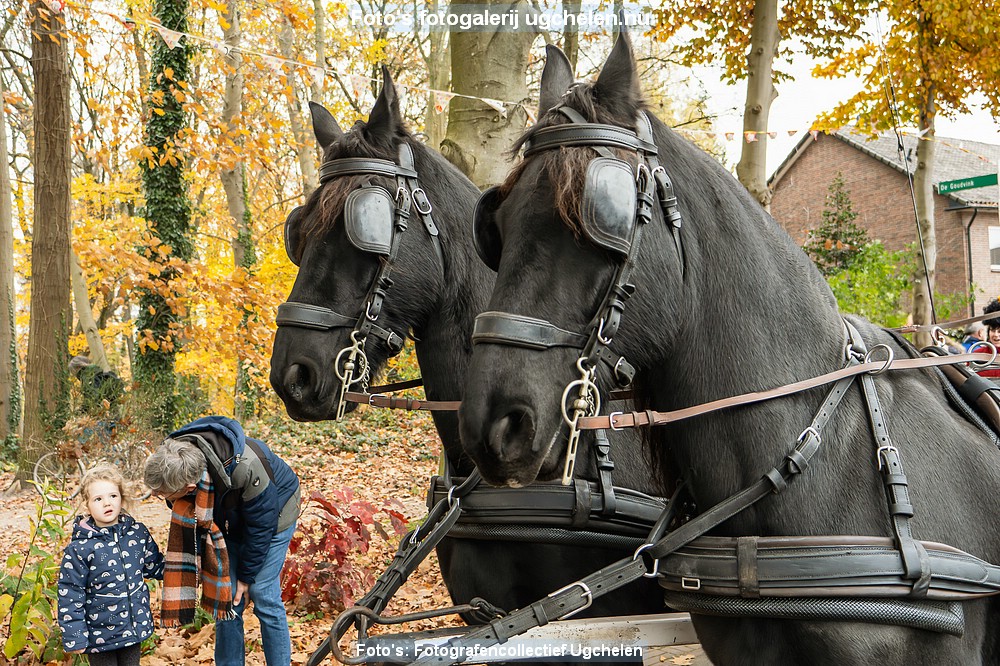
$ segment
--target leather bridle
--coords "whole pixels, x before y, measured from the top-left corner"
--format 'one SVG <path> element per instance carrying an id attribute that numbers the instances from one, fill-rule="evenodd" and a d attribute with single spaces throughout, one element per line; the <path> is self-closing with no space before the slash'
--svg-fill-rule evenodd
<path id="1" fill-rule="evenodd" d="M 420 186 L 411 147 L 403 142 L 399 147 L 399 165 L 387 160 L 368 158 L 344 158 L 327 161 L 321 166 L 320 187 L 339 177 L 360 175 L 388 177 L 396 180 L 395 204 L 391 245 L 370 286 L 359 316 L 350 317 L 323 306 L 291 301 L 279 305 L 276 318 L 276 325 L 323 331 L 345 328 L 351 329 L 351 345 L 341 350 L 334 361 L 334 371 L 341 381 L 336 416 L 338 420 L 343 416 L 347 403 L 345 397 L 350 388 L 357 385 L 363 392 L 367 390 L 370 372 L 364 345 L 370 336 L 382 341 L 393 357 L 402 350 L 405 340 L 394 332 L 377 324 L 386 295 L 393 283 L 390 276 L 394 266 L 403 232 L 407 229 L 412 210 L 416 211 L 431 240 L 442 275 L 444 271 L 444 262 L 438 229 L 432 217 L 432 206 L 425 192 Z"/>
<path id="2" fill-rule="evenodd" d="M 645 113 L 638 113 L 635 131 L 612 125 L 587 123 L 579 113 L 565 105 L 553 109 L 566 117 L 571 123 L 547 127 L 536 132 L 524 150 L 525 159 L 542 151 L 566 147 L 589 147 L 604 158 L 615 159 L 612 148 L 634 151 L 638 158 L 635 173 L 636 204 L 630 239 L 619 244 L 624 253 L 599 308 L 584 333 L 568 331 L 545 320 L 504 312 L 489 311 L 477 316 L 472 339 L 474 344 L 502 344 L 537 350 L 561 347 L 581 349 L 580 356 L 576 363 L 581 376 L 564 388 L 561 405 L 563 422 L 569 429 L 569 441 L 562 480 L 564 486 L 572 482 L 577 448 L 581 431 L 577 425 L 580 418 L 594 416 L 600 412 L 601 404 L 600 392 L 596 383 L 598 365 L 605 364 L 619 387 L 630 385 L 636 371 L 625 358 L 610 349 L 613 339 L 619 328 L 625 304 L 636 288 L 629 281 L 634 268 L 643 229 L 653 217 L 654 188 L 667 225 L 674 239 L 683 272 L 683 256 L 680 237 L 681 218 L 670 178 L 658 160 L 650 122 Z"/>

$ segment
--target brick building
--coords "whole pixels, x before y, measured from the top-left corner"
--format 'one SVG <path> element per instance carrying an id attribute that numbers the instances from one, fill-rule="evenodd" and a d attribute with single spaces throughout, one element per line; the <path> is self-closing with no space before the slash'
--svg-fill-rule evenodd
<path id="1" fill-rule="evenodd" d="M 800 246 L 806 242 L 808 231 L 820 225 L 830 185 L 837 173 L 841 173 L 857 216 L 856 223 L 867 230 L 872 238 L 881 240 L 889 250 L 898 250 L 917 240 L 916 223 L 907 179 L 899 158 L 894 133 L 885 133 L 872 141 L 846 127 L 832 134 L 806 135 L 778 168 L 769 182 L 772 192 L 771 213 Z M 998 217 L 998 186 L 992 186 L 939 194 L 935 185 L 935 222 L 938 253 L 936 291 L 940 293 L 968 293 L 975 287 L 975 312 L 979 313 L 988 300 L 1000 294 L 1000 221 Z M 997 173 L 1000 145 L 937 137 L 937 150 L 934 183 Z M 904 136 L 904 148 L 911 174 L 916 166 L 916 136 Z"/>

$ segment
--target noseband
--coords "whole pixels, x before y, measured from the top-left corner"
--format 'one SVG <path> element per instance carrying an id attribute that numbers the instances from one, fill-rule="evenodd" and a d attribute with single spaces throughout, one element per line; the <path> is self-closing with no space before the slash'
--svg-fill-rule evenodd
<path id="1" fill-rule="evenodd" d="M 631 383 L 636 371 L 629 362 L 609 348 L 619 327 L 626 302 L 636 290 L 629 280 L 634 267 L 643 228 L 653 219 L 654 191 L 676 246 L 682 272 L 684 263 L 680 237 L 681 218 L 670 178 L 658 161 L 650 122 L 645 113 L 638 113 L 635 131 L 611 125 L 589 123 L 576 111 L 564 105 L 554 109 L 569 119 L 570 123 L 543 128 L 532 137 L 524 152 L 525 158 L 542 151 L 566 147 L 588 147 L 600 154 L 589 165 L 585 185 L 583 230 L 588 239 L 620 257 L 617 271 L 596 314 L 583 333 L 568 331 L 544 320 L 503 312 L 485 312 L 477 316 L 473 334 L 473 344 L 502 344 L 537 350 L 559 347 L 582 349 L 576 364 L 581 378 L 568 384 L 563 393 L 561 404 L 563 422 L 569 427 L 569 441 L 562 482 L 571 484 L 580 432 L 578 419 L 599 413 L 601 398 L 596 382 L 598 365 L 606 364 L 619 388 Z M 602 178 L 617 178 L 623 168 L 634 174 L 634 214 L 627 215 L 623 224 L 620 210 L 601 211 L 602 202 L 616 194 L 605 187 L 608 197 L 600 196 Z M 634 151 L 638 158 L 636 168 L 616 157 L 610 148 Z M 480 247 L 481 256 L 496 256 L 497 252 Z M 487 193 L 484 200 L 495 200 L 496 195 Z"/>
<path id="2" fill-rule="evenodd" d="M 420 186 L 411 148 L 402 142 L 399 147 L 399 165 L 387 160 L 368 158 L 345 158 L 327 161 L 321 167 L 320 186 L 342 176 L 355 175 L 394 177 L 397 185 L 390 229 L 385 233 L 377 227 L 383 220 L 367 220 L 364 213 L 383 208 L 383 201 L 392 201 L 383 188 L 366 186 L 352 192 L 347 199 L 355 204 L 349 211 L 346 202 L 344 216 L 350 242 L 362 251 L 385 256 L 370 286 L 360 315 L 356 318 L 341 314 L 329 308 L 301 302 L 288 301 L 278 306 L 276 325 L 322 331 L 344 328 L 353 329 L 350 335 L 352 344 L 339 352 L 334 363 L 334 370 L 341 382 L 336 418 L 341 419 L 346 408 L 345 395 L 352 386 L 359 384 L 362 392 L 367 391 L 370 370 L 364 344 L 370 336 L 384 342 L 393 357 L 404 347 L 404 339 L 392 331 L 377 324 L 387 292 L 393 283 L 390 277 L 403 233 L 407 229 L 412 207 L 419 216 L 431 240 L 442 275 L 444 270 L 444 262 L 438 229 L 432 218 L 432 205 Z M 286 248 L 289 236 L 288 227 L 295 210 L 286 223 Z M 364 193 L 368 189 L 377 190 L 386 194 Z M 349 213 L 355 217 L 348 221 Z"/>

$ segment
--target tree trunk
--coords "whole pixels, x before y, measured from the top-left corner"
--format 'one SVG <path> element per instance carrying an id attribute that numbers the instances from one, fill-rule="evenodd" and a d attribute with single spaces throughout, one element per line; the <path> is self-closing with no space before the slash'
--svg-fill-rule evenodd
<path id="1" fill-rule="evenodd" d="M 100 366 L 103 371 L 111 370 L 97 323 L 94 317 L 88 293 L 86 280 L 76 254 L 70 250 L 70 261 L 72 293 L 80 326 L 84 333 L 88 343 L 89 354 L 91 362 Z"/>
<path id="2" fill-rule="evenodd" d="M 311 101 L 320 104 L 324 104 L 323 94 L 325 87 L 326 65 L 326 13 L 322 0 L 313 0 L 314 19 L 315 62 L 317 67 L 323 68 L 324 73 L 323 78 L 318 81 L 314 78 L 311 87 Z M 317 142 L 315 148 L 318 163 L 322 161 L 323 155 L 323 149 Z"/>
<path id="3" fill-rule="evenodd" d="M 220 175 L 234 229 L 231 244 L 234 254 L 234 267 L 251 272 L 256 262 L 251 226 L 250 212 L 246 204 L 245 173 L 245 162 L 238 157 L 231 169 L 222 171 Z M 226 82 L 223 103 L 222 120 L 230 129 L 241 120 L 244 83 L 241 53 L 239 49 L 241 37 L 240 16 L 236 0 L 228 0 L 226 19 L 228 26 L 224 31 L 224 39 L 228 49 L 224 60 L 227 66 Z M 234 409 L 237 419 L 245 419 L 252 415 L 255 407 L 255 400 L 246 369 L 246 355 L 237 350 L 237 376 L 234 394 Z M 242 135 L 233 137 L 239 155 L 242 151 L 243 140 Z M 246 324 L 248 315 L 243 307 L 242 324 Z"/>
<path id="4" fill-rule="evenodd" d="M 187 116 L 175 94 L 181 90 L 179 83 L 190 81 L 189 46 L 185 40 L 172 49 L 157 38 L 153 49 L 148 102 L 151 113 L 147 114 L 146 143 L 159 159 L 141 161 L 147 223 L 153 236 L 170 249 L 170 257 L 189 262 L 194 252 L 190 225 L 191 211 L 184 176 L 184 156 L 176 148 L 176 135 L 187 126 Z M 182 321 L 182 311 L 173 307 L 177 298 L 172 284 L 177 278 L 177 270 L 165 267 L 152 277 L 158 284 L 156 288 L 140 290 L 139 309 L 136 325 L 139 342 L 135 359 L 133 377 L 140 405 L 150 420 L 149 427 L 167 433 L 174 428 L 177 410 L 175 358 L 182 345 L 178 336 Z M 161 25 L 170 30 L 187 33 L 187 0 L 155 0 L 153 13 Z M 157 253 L 151 248 L 142 248 L 147 257 L 159 261 Z"/>
<path id="5" fill-rule="evenodd" d="M 502 112 L 477 99 L 458 97 L 451 100 L 446 138 L 441 146 L 442 153 L 481 189 L 502 182 L 509 170 L 507 160 L 499 158 L 524 129 L 527 117 L 523 105 L 530 102 L 525 75 L 530 47 L 535 37 L 533 33 L 525 31 L 491 33 L 490 32 L 453 32 L 451 39 L 452 91 L 459 94 L 518 103 L 514 105 L 506 104 Z M 514 3 L 483 0 L 476 4 L 452 5 L 451 12 L 480 12 L 487 8 L 499 13 L 505 13 L 514 7 L 523 12 L 528 6 L 521 0 Z"/>
<path id="6" fill-rule="evenodd" d="M 575 75 L 577 68 L 579 52 L 579 41 L 580 31 L 579 26 L 572 26 L 568 25 L 564 28 L 563 43 L 563 50 L 568 59 Z M 565 0 L 562 4 L 565 12 L 579 16 L 582 6 L 582 0 Z M 545 110 L 539 109 L 539 114 L 544 113 Z"/>
<path id="7" fill-rule="evenodd" d="M 428 54 L 426 63 L 428 74 L 428 87 L 432 90 L 447 91 L 449 86 L 450 69 L 448 32 L 443 30 L 431 30 L 428 36 Z M 448 115 L 445 111 L 438 112 L 435 107 L 436 101 L 434 92 L 430 94 L 425 115 L 425 131 L 427 138 L 427 145 L 439 151 L 446 136 Z M 439 11 L 440 4 L 438 0 L 429 0 L 427 7 L 428 13 L 434 15 Z"/>
<path id="8" fill-rule="evenodd" d="M 777 0 L 759 0 L 754 3 L 750 51 L 748 57 L 747 91 L 743 122 L 744 135 L 741 157 L 736 169 L 738 179 L 765 208 L 769 209 L 771 193 L 767 185 L 766 162 L 767 133 L 770 105 L 778 95 L 773 82 L 772 64 L 777 51 L 780 38 L 777 20 Z M 754 133 L 756 140 L 747 143 L 748 132 Z"/>
<path id="9" fill-rule="evenodd" d="M 64 14 L 53 14 L 44 0 L 36 0 L 29 8 L 32 43 L 31 63 L 34 75 L 34 203 L 31 267 L 32 279 L 28 351 L 25 378 L 25 427 L 23 444 L 18 457 L 18 480 L 27 480 L 37 456 L 53 442 L 57 432 L 64 425 L 68 409 L 68 332 L 72 317 L 70 298 L 71 166 L 70 156 L 71 136 L 68 36 Z"/>
<path id="10" fill-rule="evenodd" d="M 933 170 L 936 152 L 935 129 L 936 104 L 934 87 L 931 83 L 927 88 L 920 112 L 919 127 L 924 140 L 917 141 L 916 160 L 917 164 L 914 174 L 914 185 L 919 237 L 922 244 L 917 264 L 917 273 L 914 277 L 913 306 L 913 323 L 919 326 L 934 323 L 934 316 L 932 296 L 935 284 L 936 268 L 936 242 L 933 187 L 934 175 Z M 919 348 L 932 344 L 932 336 L 927 333 L 915 334 L 915 344 Z"/>
<path id="11" fill-rule="evenodd" d="M 16 446 L 21 414 L 21 400 L 15 320 L 16 297 L 14 276 L 13 239 L 13 220 L 6 125 L 7 121 L 5 105 L 0 104 L 0 449 L 8 452 Z M 5 92 L 2 78 L 0 78 L 0 100 Z"/>
<path id="12" fill-rule="evenodd" d="M 306 199 L 317 188 L 318 182 L 314 148 L 316 141 L 303 122 L 299 102 L 301 98 L 296 68 L 290 68 L 286 73 L 288 84 L 284 87 L 288 108 L 290 125 L 295 141 L 295 148 L 302 176 L 302 188 Z M 283 16 L 278 38 L 282 56 L 289 60 L 296 60 L 293 50 L 294 32 L 291 23 L 287 16 Z"/>

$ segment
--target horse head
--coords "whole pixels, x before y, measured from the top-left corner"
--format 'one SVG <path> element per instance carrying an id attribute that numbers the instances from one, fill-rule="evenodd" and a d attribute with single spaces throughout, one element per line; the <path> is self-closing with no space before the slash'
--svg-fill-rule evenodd
<path id="1" fill-rule="evenodd" d="M 638 396 L 662 410 L 679 397 L 690 400 L 721 386 L 699 378 L 672 358 L 706 355 L 704 337 L 724 324 L 719 298 L 738 305 L 739 280 L 756 283 L 766 279 L 768 260 L 800 281 L 801 291 L 824 302 L 826 324 L 837 321 L 832 299 L 817 272 L 792 244 L 760 233 L 747 238 L 747 225 L 763 226 L 764 212 L 720 165 L 646 112 L 628 36 L 623 30 L 594 83 L 574 83 L 568 61 L 558 49 L 550 46 L 542 78 L 539 122 L 517 142 L 524 156 L 501 187 L 485 192 L 476 209 L 475 234 L 480 256 L 499 273 L 488 309 L 477 321 L 469 383 L 477 387 L 464 402 L 460 414 L 463 444 L 488 481 L 516 485 L 557 476 L 565 466 L 564 455 L 572 446 L 572 419 L 596 412 L 602 392 L 633 377 L 637 387 L 656 386 Z M 740 243 L 790 248 L 757 265 L 742 260 Z M 774 310 L 744 313 L 751 335 L 764 337 Z M 784 304 L 793 307 L 806 296 L 793 294 Z M 835 323 L 828 327 L 833 340 L 841 331 Z M 661 470 L 672 462 L 657 460 Z"/>
<path id="2" fill-rule="evenodd" d="M 397 93 L 387 69 L 383 68 L 384 83 L 367 122 L 361 121 L 344 133 L 330 113 L 319 104 L 310 103 L 315 136 L 324 152 L 319 188 L 285 222 L 286 251 L 299 270 L 288 301 L 279 307 L 269 380 L 293 419 L 311 421 L 337 418 L 355 405 L 344 402 L 344 391 L 363 391 L 391 357 L 400 352 L 408 335 L 417 338 L 440 307 L 451 271 L 463 269 L 460 261 L 446 261 L 444 246 L 462 241 L 448 236 L 454 220 L 467 219 L 478 191 L 441 157 L 426 149 L 408 133 L 401 118 Z"/>

